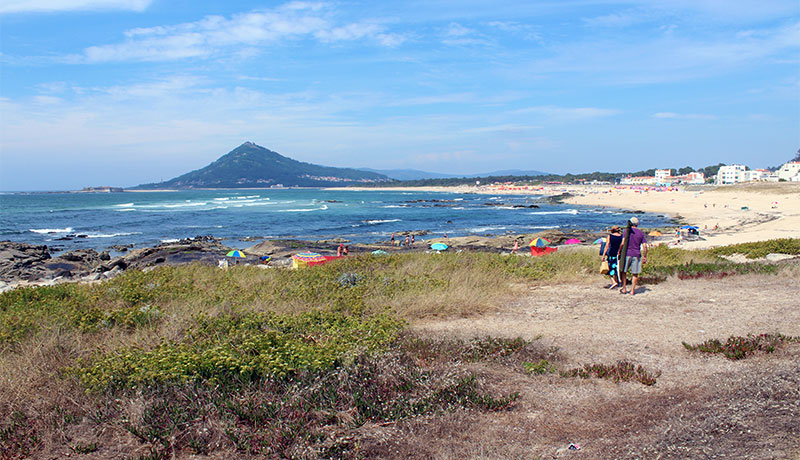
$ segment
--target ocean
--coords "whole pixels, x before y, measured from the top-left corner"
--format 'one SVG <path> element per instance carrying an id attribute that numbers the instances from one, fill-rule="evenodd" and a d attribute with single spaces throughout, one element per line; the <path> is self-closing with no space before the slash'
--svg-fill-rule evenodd
<path id="1" fill-rule="evenodd" d="M 165 192 L 65 193 L 0 193 L 0 239 L 47 246 L 54 252 L 86 248 L 102 251 L 113 245 L 132 244 L 138 248 L 200 235 L 211 235 L 224 239 L 226 245 L 242 249 L 254 244 L 252 238 L 287 238 L 309 240 L 344 238 L 357 244 L 388 240 L 391 234 L 406 231 L 428 231 L 419 240 L 447 235 L 452 237 L 469 235 L 492 236 L 514 233 L 531 233 L 549 229 L 574 229 L 601 230 L 611 225 L 624 225 L 629 215 L 618 209 L 545 203 L 542 196 L 461 194 L 444 192 L 327 190 L 313 189 L 224 190 L 220 189 Z M 640 214 L 641 227 L 667 226 L 670 221 L 668 217 L 651 214 Z"/>

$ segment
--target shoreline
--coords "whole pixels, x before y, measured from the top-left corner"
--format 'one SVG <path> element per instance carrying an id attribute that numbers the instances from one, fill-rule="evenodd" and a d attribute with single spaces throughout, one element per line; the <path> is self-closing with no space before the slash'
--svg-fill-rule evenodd
<path id="1" fill-rule="evenodd" d="M 601 206 L 668 215 L 673 218 L 698 227 L 704 240 L 694 241 L 682 241 L 675 246 L 687 249 L 696 249 L 781 238 L 800 238 L 800 184 L 790 183 L 751 183 L 728 186 L 678 186 L 666 188 L 633 186 L 595 185 L 550 185 L 521 187 L 484 185 L 480 186 L 398 187 L 387 188 L 383 190 L 517 195 L 532 195 L 553 196 L 568 193 L 572 196 L 563 199 L 563 203 L 593 206 Z M 350 190 L 375 190 L 367 187 L 346 187 Z"/>

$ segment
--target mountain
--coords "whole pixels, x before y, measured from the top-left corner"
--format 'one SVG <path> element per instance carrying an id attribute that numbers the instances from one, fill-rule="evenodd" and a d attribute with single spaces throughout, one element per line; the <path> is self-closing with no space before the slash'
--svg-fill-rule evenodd
<path id="1" fill-rule="evenodd" d="M 284 156 L 248 141 L 203 168 L 193 171 L 163 182 L 138 185 L 135 189 L 174 189 L 197 188 L 246 188 L 280 186 L 326 187 L 356 185 L 367 183 L 391 181 L 386 175 L 353 169 L 322 166 L 298 161 Z"/>
<path id="2" fill-rule="evenodd" d="M 411 169 L 402 169 L 380 170 L 365 168 L 359 168 L 359 170 L 381 174 L 387 176 L 392 179 L 401 180 L 409 180 L 432 179 L 449 178 L 458 177 L 454 175 L 429 172 Z"/>
<path id="3" fill-rule="evenodd" d="M 532 170 L 521 170 L 513 169 L 511 170 L 505 170 L 495 171 L 478 175 L 475 177 L 481 177 L 514 176 L 543 176 L 550 175 L 550 173 L 540 171 Z"/>
<path id="4" fill-rule="evenodd" d="M 455 178 L 476 177 L 494 177 L 517 176 L 538 176 L 549 175 L 550 173 L 532 170 L 507 170 L 484 173 L 468 174 L 449 174 L 429 172 L 411 169 L 402 169 L 380 170 L 365 168 L 358 168 L 361 170 L 382 174 L 390 178 L 403 181 L 414 180 Z"/>

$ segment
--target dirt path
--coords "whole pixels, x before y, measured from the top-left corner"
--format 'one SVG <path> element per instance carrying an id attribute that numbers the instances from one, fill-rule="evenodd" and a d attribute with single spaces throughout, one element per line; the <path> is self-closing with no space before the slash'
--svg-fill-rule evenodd
<path id="1" fill-rule="evenodd" d="M 476 318 L 429 322 L 415 326 L 419 331 L 465 337 L 487 335 L 538 339 L 542 346 L 559 347 L 561 369 L 592 363 L 612 364 L 618 360 L 627 360 L 661 372 L 657 385 L 563 378 L 556 375 L 532 376 L 512 370 L 487 369 L 487 381 L 504 391 L 520 391 L 519 405 L 510 412 L 479 415 L 452 414 L 436 421 L 422 420 L 409 424 L 397 438 L 414 447 L 404 453 L 410 458 L 545 458 L 711 458 L 800 459 L 800 349 L 800 345 L 738 361 L 686 352 L 680 342 L 697 343 L 713 338 L 725 339 L 729 336 L 776 332 L 800 337 L 800 280 L 795 273 L 788 278 L 764 275 L 737 276 L 718 280 L 672 280 L 648 287 L 634 298 L 587 284 L 535 287 L 528 295 L 502 311 Z M 565 450 L 571 441 L 582 444 L 581 451 Z M 432 431 L 438 433 L 434 442 L 430 439 Z"/>

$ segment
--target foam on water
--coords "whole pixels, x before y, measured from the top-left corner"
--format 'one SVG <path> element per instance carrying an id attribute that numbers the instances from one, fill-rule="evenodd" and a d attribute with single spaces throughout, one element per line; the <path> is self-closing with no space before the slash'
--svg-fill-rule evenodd
<path id="1" fill-rule="evenodd" d="M 41 234 L 48 234 L 65 233 L 69 233 L 73 231 L 73 227 L 67 227 L 65 228 L 51 228 L 33 229 L 29 229 L 30 232 Z"/>

